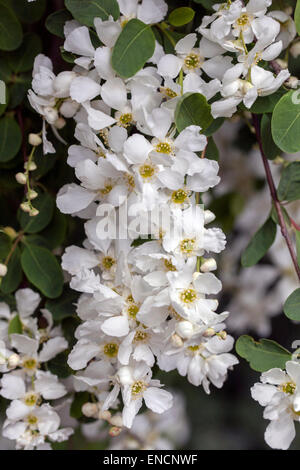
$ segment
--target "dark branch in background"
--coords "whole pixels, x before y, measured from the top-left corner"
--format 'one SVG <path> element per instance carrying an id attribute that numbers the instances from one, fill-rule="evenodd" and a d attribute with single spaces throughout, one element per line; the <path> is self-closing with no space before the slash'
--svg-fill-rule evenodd
<path id="1" fill-rule="evenodd" d="M 278 218 L 279 224 L 281 228 L 281 233 L 285 240 L 290 253 L 291 258 L 297 275 L 300 282 L 300 268 L 297 261 L 297 257 L 294 248 L 293 244 L 291 239 L 285 222 L 281 204 L 279 200 L 268 160 L 264 152 L 262 145 L 260 126 L 260 120 L 258 116 L 252 113 L 253 123 L 257 139 L 259 146 L 261 155 L 271 196 Z"/>

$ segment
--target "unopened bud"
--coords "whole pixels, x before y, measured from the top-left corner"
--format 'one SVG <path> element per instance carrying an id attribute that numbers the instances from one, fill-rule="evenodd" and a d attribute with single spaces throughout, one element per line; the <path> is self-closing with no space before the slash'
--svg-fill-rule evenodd
<path id="1" fill-rule="evenodd" d="M 6 276 L 7 272 L 7 266 L 5 264 L 1 263 L 0 264 L 0 277 L 2 277 Z"/>
<path id="2" fill-rule="evenodd" d="M 217 264 L 214 258 L 211 258 L 207 259 L 202 263 L 200 268 L 201 272 L 205 273 L 216 270 L 217 268 Z"/>
<path id="3" fill-rule="evenodd" d="M 69 96 L 70 94 L 70 86 L 72 81 L 78 75 L 74 72 L 70 71 L 65 71 L 58 74 L 53 81 L 53 87 L 55 91 L 55 96 L 59 98 L 65 98 Z"/>
<path id="4" fill-rule="evenodd" d="M 107 410 L 103 411 L 100 411 L 97 418 L 102 419 L 106 421 L 110 421 L 111 415 L 111 413 Z"/>
<path id="5" fill-rule="evenodd" d="M 34 217 L 35 217 L 39 214 L 39 210 L 35 208 L 31 208 L 30 213 L 29 211 L 29 216 Z"/>
<path id="6" fill-rule="evenodd" d="M 42 143 L 42 139 L 39 134 L 30 133 L 28 139 L 29 144 L 35 147 L 40 145 Z"/>
<path id="7" fill-rule="evenodd" d="M 31 161 L 32 162 L 25 162 L 24 166 L 25 170 L 31 171 L 35 171 L 37 168 L 37 164 L 36 166 L 35 162 Z"/>
<path id="8" fill-rule="evenodd" d="M 116 437 L 119 436 L 122 430 L 123 429 L 118 427 L 112 426 L 114 427 L 111 427 L 109 431 L 109 435 L 112 437 Z"/>
<path id="9" fill-rule="evenodd" d="M 192 324 L 188 321 L 182 321 L 176 324 L 176 331 L 181 338 L 189 338 L 193 336 L 194 332 L 194 328 Z"/>
<path id="10" fill-rule="evenodd" d="M 65 119 L 61 117 L 60 117 L 55 121 L 54 125 L 57 129 L 61 129 L 65 127 L 66 123 Z"/>
<path id="11" fill-rule="evenodd" d="M 30 213 L 31 209 L 31 208 L 28 202 L 23 202 L 20 206 L 21 210 L 27 213 Z"/>
<path id="12" fill-rule="evenodd" d="M 26 193 L 28 199 L 31 200 L 35 199 L 38 195 L 39 194 L 35 191 L 31 189 L 31 190 L 28 191 L 27 194 Z"/>
<path id="13" fill-rule="evenodd" d="M 83 405 L 81 410 L 82 410 L 83 415 L 89 418 L 95 417 L 97 415 L 98 411 L 98 405 L 95 403 L 88 402 Z"/>
<path id="14" fill-rule="evenodd" d="M 27 181 L 27 179 L 25 174 L 21 172 L 20 172 L 15 175 L 16 181 L 20 184 L 25 185 Z"/>
<path id="15" fill-rule="evenodd" d="M 18 234 L 17 233 L 13 227 L 8 227 L 10 226 L 3 228 L 3 232 L 7 235 L 13 240 L 17 237 Z"/>
<path id="16" fill-rule="evenodd" d="M 207 224 L 215 220 L 216 217 L 215 216 L 210 210 L 205 210 L 204 213 L 204 223 Z"/>
<path id="17" fill-rule="evenodd" d="M 183 346 L 183 341 L 182 339 L 178 334 L 174 333 L 171 338 L 172 343 L 175 347 L 179 348 Z"/>
<path id="18" fill-rule="evenodd" d="M 207 329 L 203 334 L 204 337 L 211 337 L 215 335 L 216 333 L 214 329 L 210 327 L 210 328 Z"/>
<path id="19" fill-rule="evenodd" d="M 121 415 L 115 415 L 111 417 L 109 421 L 111 425 L 121 428 L 123 427 L 123 420 Z"/>
<path id="20" fill-rule="evenodd" d="M 280 59 L 276 59 L 276 61 L 275 61 L 279 66 L 280 67 L 283 69 L 287 69 L 288 67 L 287 61 Z"/>
<path id="21" fill-rule="evenodd" d="M 66 118 L 72 118 L 76 113 L 77 112 L 80 105 L 76 102 L 71 100 L 67 100 L 61 105 L 60 110 L 60 114 Z"/>
<path id="22" fill-rule="evenodd" d="M 18 366 L 20 363 L 20 356 L 17 354 L 12 354 L 8 359 L 8 365 L 10 368 L 14 368 Z"/>

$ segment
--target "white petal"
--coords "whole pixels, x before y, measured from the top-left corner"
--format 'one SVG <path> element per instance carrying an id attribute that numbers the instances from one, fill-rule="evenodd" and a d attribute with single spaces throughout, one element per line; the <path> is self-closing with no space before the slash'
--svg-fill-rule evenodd
<path id="1" fill-rule="evenodd" d="M 116 317 L 112 317 L 106 320 L 103 324 L 101 328 L 104 333 L 110 336 L 121 337 L 127 335 L 129 332 L 129 327 L 128 320 L 126 317 L 122 316 L 118 316 Z"/>
<path id="2" fill-rule="evenodd" d="M 158 72 L 161 76 L 165 77 L 176 78 L 178 75 L 183 64 L 182 60 L 177 57 L 176 56 L 171 54 L 167 54 L 161 58 L 158 64 Z"/>
<path id="3" fill-rule="evenodd" d="M 168 392 L 159 388 L 155 387 L 150 387 L 144 392 L 143 396 L 145 401 L 146 406 L 154 412 L 160 414 L 171 408 L 173 404 L 173 399 L 172 395 Z"/>
<path id="4" fill-rule="evenodd" d="M 28 288 L 23 288 L 25 289 L 19 289 L 15 294 L 18 313 L 20 314 L 20 316 L 24 318 L 30 316 L 35 310 L 39 304 L 41 300 L 41 298 L 39 294 Z"/>
<path id="5" fill-rule="evenodd" d="M 135 134 L 128 138 L 124 145 L 124 154 L 127 160 L 131 163 L 143 163 L 147 158 L 149 153 L 153 148 L 152 146 L 143 135 L 139 134 Z"/>
<path id="6" fill-rule="evenodd" d="M 45 342 L 42 349 L 40 353 L 39 354 L 39 360 L 42 362 L 46 362 L 53 358 L 57 355 L 63 351 L 68 348 L 68 343 L 65 338 L 61 337 L 50 338 L 46 343 Z"/>
<path id="7" fill-rule="evenodd" d="M 107 81 L 102 87 L 101 92 L 101 96 L 105 103 L 112 108 L 116 110 L 122 110 L 125 106 L 127 102 L 127 92 L 125 84 L 121 78 L 114 78 Z"/>
<path id="8" fill-rule="evenodd" d="M 69 214 L 75 213 L 80 211 L 88 207 L 95 197 L 95 193 L 87 190 L 75 184 L 70 184 L 62 187 L 58 193 L 56 202 L 59 209 L 62 213 Z"/>
<path id="9" fill-rule="evenodd" d="M 64 48 L 65 50 L 76 54 L 80 56 L 84 56 L 93 57 L 95 52 L 95 50 L 91 42 L 88 28 L 85 26 L 77 28 L 67 36 L 66 40 L 64 44 Z"/>
<path id="10" fill-rule="evenodd" d="M 70 94 L 71 98 L 79 103 L 83 103 L 83 102 L 91 100 L 100 94 L 101 89 L 100 85 L 90 78 L 81 76 L 83 77 L 78 77 L 73 80 L 70 87 Z"/>
<path id="11" fill-rule="evenodd" d="M 272 448 L 276 449 L 287 450 L 295 437 L 295 428 L 294 423 L 292 417 L 286 414 L 282 414 L 279 419 L 271 422 L 268 426 L 265 432 L 265 439 L 268 445 Z"/>

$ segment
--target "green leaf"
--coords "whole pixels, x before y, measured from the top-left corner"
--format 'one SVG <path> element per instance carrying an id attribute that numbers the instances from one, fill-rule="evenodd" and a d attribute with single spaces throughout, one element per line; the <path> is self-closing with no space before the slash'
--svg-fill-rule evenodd
<path id="1" fill-rule="evenodd" d="M 176 107 L 175 114 L 175 121 L 178 132 L 180 132 L 190 125 L 196 125 L 201 127 L 202 131 L 208 128 L 212 124 L 213 118 L 211 114 L 211 106 L 207 102 L 206 98 L 199 93 L 185 93 L 179 100 Z"/>
<path id="2" fill-rule="evenodd" d="M 12 245 L 11 239 L 6 233 L 0 232 L 0 259 L 2 263 L 6 258 L 11 248 L 11 243 Z"/>
<path id="3" fill-rule="evenodd" d="M 191 22 L 195 16 L 195 12 L 192 8 L 188 7 L 181 7 L 172 11 L 169 16 L 168 21 L 172 26 L 179 27 L 185 25 Z"/>
<path id="4" fill-rule="evenodd" d="M 103 20 L 108 20 L 110 14 L 115 21 L 119 18 L 120 14 L 119 6 L 117 0 L 66 0 L 65 3 L 66 8 L 72 13 L 73 17 L 81 23 L 88 26 L 94 26 L 94 19 L 99 17 Z"/>
<path id="5" fill-rule="evenodd" d="M 286 316 L 290 319 L 294 321 L 300 321 L 300 288 L 298 288 L 288 297 L 283 307 L 283 310 Z"/>
<path id="6" fill-rule="evenodd" d="M 274 341 L 266 339 L 262 339 L 257 342 L 251 337 L 247 335 L 243 335 L 236 341 L 236 352 L 250 363 L 250 367 L 254 370 L 259 372 L 263 372 L 276 367 L 284 369 L 287 361 L 291 359 L 291 353 Z"/>
<path id="7" fill-rule="evenodd" d="M 278 189 L 278 197 L 280 201 L 292 201 L 300 199 L 300 162 L 292 162 L 286 167 L 284 169 L 282 173 Z"/>
<path id="8" fill-rule="evenodd" d="M 208 143 L 206 148 L 205 155 L 206 158 L 218 161 L 219 157 L 219 152 L 214 140 L 213 137 L 209 137 L 208 139 Z"/>
<path id="9" fill-rule="evenodd" d="M 216 118 L 218 119 L 214 119 L 212 123 L 203 131 L 203 134 L 207 136 L 208 137 L 213 135 L 223 124 L 225 120 L 225 118 Z"/>
<path id="10" fill-rule="evenodd" d="M 245 250 L 242 255 L 241 262 L 243 267 L 250 267 L 256 264 L 266 253 L 273 243 L 275 239 L 276 233 L 277 228 L 275 223 L 270 217 L 267 220 L 259 230 L 255 234 L 251 240 L 249 244 Z"/>
<path id="11" fill-rule="evenodd" d="M 20 319 L 19 315 L 15 315 L 9 323 L 8 328 L 8 335 L 15 334 L 22 334 L 23 330 L 22 323 Z"/>
<path id="12" fill-rule="evenodd" d="M 63 276 L 61 268 L 56 258 L 49 250 L 43 247 L 27 243 L 21 257 L 21 262 L 23 270 L 29 281 L 43 293 L 47 298 L 55 298 L 61 295 L 63 287 Z"/>
<path id="13" fill-rule="evenodd" d="M 6 116 L 0 119 L 0 162 L 6 162 L 14 158 L 18 152 L 21 146 L 22 140 L 22 136 L 20 128 L 16 121 L 10 117 Z"/>
<path id="14" fill-rule="evenodd" d="M 88 392 L 79 392 L 75 393 L 73 401 L 70 408 L 70 416 L 76 419 L 78 419 L 82 417 L 82 407 L 85 403 L 90 401 L 89 400 L 90 396 Z"/>
<path id="15" fill-rule="evenodd" d="M 53 300 L 47 300 L 45 306 L 52 314 L 53 318 L 55 322 L 61 322 L 63 319 L 74 316 L 76 312 L 76 308 L 75 305 L 78 299 L 78 294 L 74 291 L 69 289 L 65 289 L 61 297 L 57 299 Z"/>
<path id="16" fill-rule="evenodd" d="M 263 150 L 267 158 L 272 160 L 273 159 L 280 155 L 281 155 L 281 151 L 274 142 L 271 131 L 271 115 L 267 114 L 264 114 L 261 121 L 261 134 L 262 144 Z"/>
<path id="17" fill-rule="evenodd" d="M 32 2 L 16 0 L 11 0 L 13 8 L 16 14 L 22 22 L 27 23 L 33 23 L 39 21 L 42 17 L 46 8 L 46 0 L 36 0 Z"/>
<path id="18" fill-rule="evenodd" d="M 29 33 L 24 36 L 23 44 L 15 51 L 11 52 L 8 56 L 8 63 L 12 70 L 16 73 L 24 72 L 28 71 L 32 69 L 35 57 L 42 51 L 42 43 L 40 38 L 37 34 L 33 33 Z"/>
<path id="19" fill-rule="evenodd" d="M 2 280 L 1 285 L 1 291 L 6 294 L 9 294 L 15 291 L 19 286 L 22 280 L 22 272 L 20 259 L 21 257 L 21 253 L 19 247 L 16 247 L 11 257 L 7 266 L 8 271 L 6 275 Z"/>
<path id="20" fill-rule="evenodd" d="M 281 98 L 275 107 L 272 118 L 272 134 L 275 144 L 283 151 L 287 153 L 295 153 L 300 150 L 300 111 L 299 92 L 291 90 Z"/>
<path id="21" fill-rule="evenodd" d="M 295 23 L 298 34 L 300 35 L 300 0 L 297 0 L 296 9 L 295 8 L 294 19 Z"/>
<path id="22" fill-rule="evenodd" d="M 21 25 L 19 21 L 12 10 L 4 3 L 0 3 L 0 49 L 7 51 L 11 51 L 19 47 L 22 41 L 23 34 Z"/>
<path id="23" fill-rule="evenodd" d="M 12 72 L 8 64 L 6 59 L 2 58 L 0 58 L 0 80 L 2 80 L 7 83 L 11 79 L 12 73 Z"/>
<path id="24" fill-rule="evenodd" d="M 47 363 L 49 371 L 53 374 L 58 376 L 58 378 L 66 378 L 72 375 L 72 369 L 69 367 L 67 363 L 69 351 L 63 351 L 63 352 L 59 354 Z"/>
<path id="25" fill-rule="evenodd" d="M 61 213 L 57 208 L 54 213 L 54 216 L 51 222 L 47 227 L 41 234 L 50 248 L 53 249 L 63 244 L 64 240 L 66 236 L 67 228 L 67 219 L 65 215 Z"/>
<path id="26" fill-rule="evenodd" d="M 41 193 L 37 198 L 32 201 L 33 206 L 39 210 L 39 214 L 33 218 L 26 213 L 22 211 L 19 212 L 19 221 L 22 228 L 25 233 L 30 233 L 30 234 L 39 232 L 45 228 L 50 222 L 52 218 L 54 210 L 55 205 L 54 200 L 48 193 Z"/>
<path id="27" fill-rule="evenodd" d="M 47 17 L 45 25 L 48 31 L 54 35 L 64 38 L 64 26 L 66 22 L 72 19 L 72 15 L 66 9 L 62 9 L 55 12 L 51 14 Z"/>
<path id="28" fill-rule="evenodd" d="M 137 19 L 131 19 L 126 25 L 119 36 L 113 50 L 112 57 L 112 65 L 115 71 L 123 78 L 129 78 L 136 74 L 154 54 L 155 46 L 155 37 L 151 29 L 151 26 Z"/>

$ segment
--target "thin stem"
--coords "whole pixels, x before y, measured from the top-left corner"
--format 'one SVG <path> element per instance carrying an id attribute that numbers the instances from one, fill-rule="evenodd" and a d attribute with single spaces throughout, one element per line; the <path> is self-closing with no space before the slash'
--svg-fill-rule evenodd
<path id="1" fill-rule="evenodd" d="M 281 232 L 286 242 L 297 276 L 300 282 L 300 268 L 297 261 L 297 257 L 285 222 L 282 210 L 281 204 L 278 198 L 277 192 L 267 157 L 266 156 L 263 149 L 262 144 L 260 128 L 260 121 L 257 115 L 252 114 L 255 131 L 260 150 L 268 184 L 270 191 L 271 196 L 278 218 L 279 224 L 281 228 Z"/>
<path id="2" fill-rule="evenodd" d="M 16 239 L 15 240 L 11 248 L 11 249 L 6 258 L 4 264 L 7 266 L 10 260 L 10 259 L 14 252 L 18 244 L 21 240 L 24 234 L 24 232 L 20 232 Z"/>

